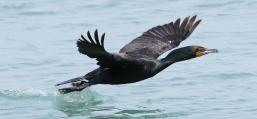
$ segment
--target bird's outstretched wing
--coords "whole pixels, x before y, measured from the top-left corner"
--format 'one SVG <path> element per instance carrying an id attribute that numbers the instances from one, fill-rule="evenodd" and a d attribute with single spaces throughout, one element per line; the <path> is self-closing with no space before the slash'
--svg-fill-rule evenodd
<path id="1" fill-rule="evenodd" d="M 194 30 L 201 21 L 202 20 L 199 20 L 195 22 L 196 16 L 196 15 L 192 17 L 186 17 L 180 25 L 180 18 L 175 21 L 174 23 L 172 22 L 168 24 L 165 24 L 161 26 L 156 26 L 145 32 L 140 36 L 135 39 L 128 44 L 123 47 L 120 51 L 120 53 L 125 53 L 136 58 L 145 57 L 150 57 L 156 59 L 162 54 L 167 51 L 178 46 L 179 46 L 180 42 L 181 42 L 187 38 Z"/>
<path id="2" fill-rule="evenodd" d="M 101 36 L 101 40 L 100 38 L 99 40 L 98 33 L 97 29 L 94 33 L 94 37 L 93 39 L 89 31 L 87 33 L 88 41 L 82 34 L 80 39 L 78 39 L 77 43 L 78 51 L 81 53 L 86 55 L 91 58 L 94 58 L 99 62 L 97 63 L 100 67 L 104 67 L 111 68 L 123 66 L 121 64 L 133 65 L 134 66 L 139 65 L 141 64 L 136 61 L 138 60 L 130 59 L 119 54 L 115 54 L 107 52 L 104 47 L 104 43 L 105 33 Z"/>
<path id="3" fill-rule="evenodd" d="M 81 53 L 86 55 L 91 58 L 96 58 L 97 60 L 101 60 L 108 59 L 113 55 L 109 53 L 104 49 L 104 41 L 105 33 L 101 36 L 101 40 L 100 42 L 98 37 L 98 33 L 97 29 L 94 33 L 94 39 L 92 38 L 90 33 L 88 30 L 87 35 L 87 36 L 89 40 L 87 40 L 82 34 L 80 39 L 78 39 L 77 43 L 78 51 Z"/>

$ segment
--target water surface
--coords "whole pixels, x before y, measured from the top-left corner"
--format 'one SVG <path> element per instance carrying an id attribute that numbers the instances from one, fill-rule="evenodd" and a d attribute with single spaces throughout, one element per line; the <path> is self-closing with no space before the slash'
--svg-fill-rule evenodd
<path id="1" fill-rule="evenodd" d="M 257 87 L 257 64 L 256 60 L 257 42 L 257 14 L 257 1 L 251 0 L 247 1 L 239 0 L 208 1 L 202 0 L 152 0 L 130 1 L 104 0 L 87 1 L 79 0 L 52 1 L 48 0 L 28 0 L 24 1 L 18 0 L 1 0 L 0 5 L 0 56 L 0 118 L 11 119 L 17 118 L 22 119 L 51 119 L 83 119 L 87 118 L 96 119 L 110 118 L 115 119 L 147 118 L 174 119 L 222 119 L 255 119 L 257 114 L 257 97 L 256 93 Z M 85 34 L 87 30 L 94 30 L 98 28 L 101 33 L 106 32 L 106 41 L 105 45 L 108 51 L 116 52 L 124 45 L 151 27 L 169 22 L 179 17 L 183 18 L 196 13 L 203 21 L 195 31 L 181 46 L 194 45 L 201 45 L 206 47 L 219 49 L 219 53 L 175 64 L 152 78 L 133 84 L 113 86 L 107 85 L 97 85 L 78 93 L 63 95 L 57 93 L 54 84 L 86 73 L 97 67 L 96 61 L 78 53 L 75 42 L 81 34 Z"/>

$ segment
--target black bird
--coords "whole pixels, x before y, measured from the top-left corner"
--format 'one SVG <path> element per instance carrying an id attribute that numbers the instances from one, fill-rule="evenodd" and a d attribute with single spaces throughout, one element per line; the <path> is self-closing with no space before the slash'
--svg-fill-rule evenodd
<path id="1" fill-rule="evenodd" d="M 186 17 L 180 24 L 180 18 L 173 22 L 159 26 L 154 27 L 144 33 L 126 45 L 117 53 L 111 53 L 105 50 L 104 46 L 104 42 L 105 34 L 102 34 L 101 38 L 99 38 L 97 29 L 94 33 L 94 39 L 88 30 L 86 39 L 82 34 L 80 39 L 77 40 L 77 45 L 79 52 L 97 60 L 99 67 L 83 76 L 76 78 L 57 84 L 56 86 L 60 93 L 67 93 L 75 91 L 80 91 L 84 89 L 89 86 L 97 84 L 124 84 L 137 82 L 148 78 L 152 77 L 172 64 L 177 62 L 186 60 L 197 57 L 202 56 L 209 53 L 217 52 L 217 49 L 209 49 L 199 46 L 188 46 L 176 49 L 170 52 L 166 57 L 161 59 L 157 59 L 160 55 L 174 48 L 175 48 L 191 34 L 201 21 L 202 20 L 196 20 L 196 15 L 192 17 Z"/>

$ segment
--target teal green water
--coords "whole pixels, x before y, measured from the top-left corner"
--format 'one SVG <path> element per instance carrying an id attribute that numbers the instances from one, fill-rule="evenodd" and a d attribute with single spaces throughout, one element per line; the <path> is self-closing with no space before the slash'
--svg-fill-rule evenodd
<path id="1" fill-rule="evenodd" d="M 11 0 L 1 0 L 0 5 L 0 109 L 0 116 L 4 119 L 101 119 L 109 118 L 114 119 L 149 119 L 154 118 L 165 119 L 256 119 L 257 111 L 257 59 L 257 14 L 257 1 L 251 0 L 215 0 L 211 1 L 201 0 L 152 0 L 130 1 L 106 0 L 87 1 L 59 0 L 55 1 L 47 0 Z M 82 33 L 98 28 L 101 33 L 106 31 L 106 48 L 112 52 L 116 52 L 124 45 L 151 27 L 169 22 L 179 17 L 183 18 L 195 14 L 203 20 L 197 29 L 181 46 L 194 45 L 201 45 L 206 47 L 219 49 L 219 53 L 174 64 L 154 77 L 137 83 L 117 86 L 105 85 L 97 85 L 78 93 L 59 95 L 54 86 L 55 84 L 68 79 L 82 75 L 97 67 L 96 61 L 77 53 L 76 41 Z"/>

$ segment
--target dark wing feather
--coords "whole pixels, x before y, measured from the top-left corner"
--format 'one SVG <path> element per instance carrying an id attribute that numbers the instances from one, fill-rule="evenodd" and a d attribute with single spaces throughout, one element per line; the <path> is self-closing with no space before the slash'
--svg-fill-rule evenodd
<path id="1" fill-rule="evenodd" d="M 88 56 L 91 58 L 95 58 L 102 59 L 106 58 L 111 57 L 111 54 L 106 51 L 103 46 L 104 45 L 99 43 L 98 34 L 97 29 L 94 34 L 95 35 L 95 39 L 92 38 L 90 33 L 88 30 L 87 34 L 89 41 L 82 35 L 81 36 L 81 40 L 80 38 L 77 42 L 77 45 L 79 52 Z M 102 41 L 104 38 L 104 37 L 102 37 Z M 104 34 L 102 35 L 104 36 Z"/>
<path id="2" fill-rule="evenodd" d="M 92 37 L 89 31 L 87 33 L 88 40 L 82 35 L 81 34 L 81 39 L 78 39 L 77 43 L 78 51 L 81 53 L 86 55 L 91 58 L 97 58 L 95 59 L 99 62 L 97 64 L 101 66 L 99 67 L 105 67 L 109 68 L 120 67 L 127 64 L 127 65 L 134 66 L 141 66 L 141 65 L 139 61 L 135 59 L 130 59 L 126 57 L 125 57 L 121 54 L 113 54 L 106 51 L 104 47 L 104 39 L 105 35 L 104 33 L 101 37 L 101 40 L 99 41 L 98 33 L 97 29 L 94 33 L 94 40 Z"/>
<path id="3" fill-rule="evenodd" d="M 179 46 L 180 42 L 181 42 L 187 38 L 194 30 L 201 21 L 202 20 L 199 20 L 195 22 L 196 16 L 196 15 L 192 17 L 187 17 L 183 20 L 181 24 L 180 23 L 180 19 L 177 19 L 174 23 L 172 22 L 168 24 L 165 24 L 161 26 L 157 26 L 145 32 L 140 36 L 135 39 L 128 44 L 123 47 L 120 51 L 120 53 L 125 53 L 135 58 L 146 57 L 150 57 L 155 59 L 165 52 Z"/>

